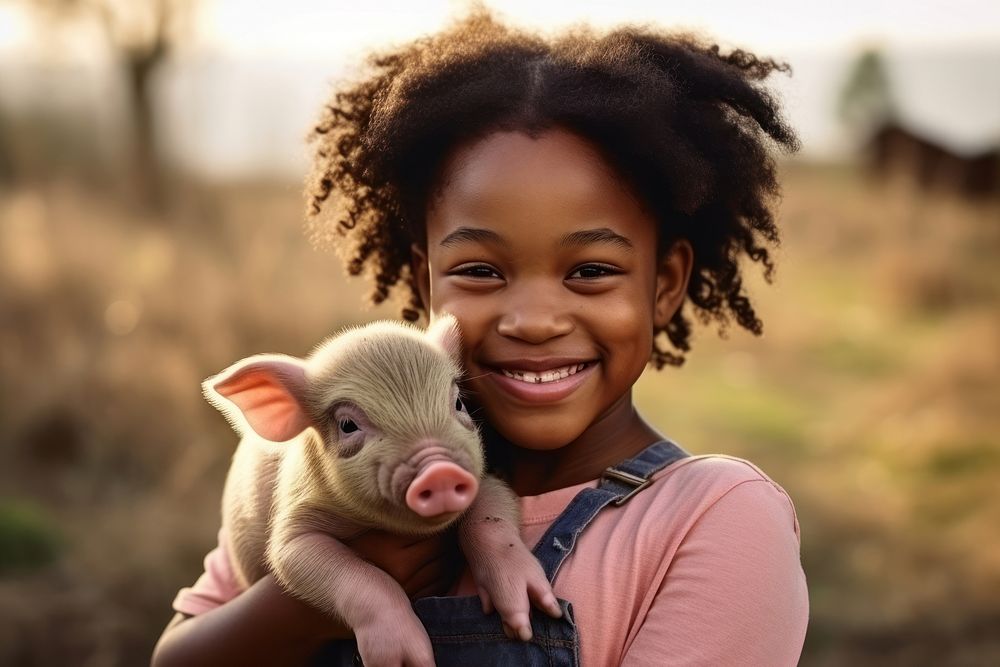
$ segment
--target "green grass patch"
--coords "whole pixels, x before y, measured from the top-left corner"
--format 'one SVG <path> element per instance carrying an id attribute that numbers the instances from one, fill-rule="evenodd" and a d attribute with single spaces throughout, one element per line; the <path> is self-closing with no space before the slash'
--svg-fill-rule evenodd
<path id="1" fill-rule="evenodd" d="M 779 391 L 769 387 L 738 388 L 725 387 L 719 389 L 715 397 L 717 426 L 734 434 L 762 444 L 780 446 L 801 444 L 803 439 L 803 428 L 807 415 L 803 407 L 790 397 Z"/>
<path id="2" fill-rule="evenodd" d="M 824 370 L 865 378 L 871 378 L 883 376 L 896 372 L 902 367 L 897 355 L 884 347 L 841 337 L 837 337 L 817 341 L 805 349 L 803 359 L 811 368 L 814 364 Z"/>
<path id="3" fill-rule="evenodd" d="M 0 576 L 43 568 L 53 563 L 62 552 L 64 543 L 52 520 L 39 510 L 31 505 L 20 501 L 1 501 L 0 506 Z"/>
<path id="4" fill-rule="evenodd" d="M 985 474 L 1000 467 L 1000 443 L 982 442 L 954 443 L 937 448 L 934 454 L 927 462 L 925 472 L 931 476 L 954 477 Z"/>
<path id="5" fill-rule="evenodd" d="M 757 451 L 768 451 L 775 448 L 798 450 L 803 443 L 805 429 L 812 416 L 810 409 L 816 402 L 805 393 L 780 387 L 762 378 L 744 381 L 732 381 L 718 367 L 693 365 L 671 378 L 646 376 L 636 385 L 635 400 L 640 410 L 654 425 L 672 437 L 687 434 L 696 434 L 695 449 L 728 451 L 735 442 L 742 442 Z"/>

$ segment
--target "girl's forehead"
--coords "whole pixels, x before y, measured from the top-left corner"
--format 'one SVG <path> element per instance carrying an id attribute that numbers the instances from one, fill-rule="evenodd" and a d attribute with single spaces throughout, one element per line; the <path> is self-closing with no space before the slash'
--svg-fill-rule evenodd
<path id="1" fill-rule="evenodd" d="M 569 131 L 557 128 L 533 137 L 521 132 L 496 132 L 453 151 L 444 167 L 439 193 L 428 209 L 428 233 L 450 233 L 450 228 L 475 222 L 488 225 L 527 219 L 537 223 L 578 220 L 581 227 L 592 227 L 597 223 L 643 215 L 639 203 L 618 175 L 589 141 Z"/>
<path id="2" fill-rule="evenodd" d="M 534 137 L 519 131 L 498 131 L 454 149 L 446 160 L 443 171 L 443 189 L 479 191 L 494 183 L 505 184 L 518 182 L 518 175 L 525 181 L 540 172 L 547 174 L 546 181 L 570 190 L 577 189 L 584 191 L 619 181 L 618 175 L 601 155 L 597 147 L 585 138 L 561 128 L 551 128 Z"/>

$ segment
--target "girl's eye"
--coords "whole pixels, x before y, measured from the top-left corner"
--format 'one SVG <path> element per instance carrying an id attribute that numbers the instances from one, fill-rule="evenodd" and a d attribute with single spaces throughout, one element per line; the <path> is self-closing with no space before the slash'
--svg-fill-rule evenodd
<path id="1" fill-rule="evenodd" d="M 614 267 L 602 264 L 587 264 L 579 267 L 570 274 L 567 278 L 574 279 L 593 279 L 620 273 L 620 271 Z"/>
<path id="2" fill-rule="evenodd" d="M 455 275 L 481 279 L 488 278 L 497 278 L 501 277 L 498 271 L 489 265 L 483 264 L 466 264 L 455 268 L 450 272 Z"/>
<path id="3" fill-rule="evenodd" d="M 352 420 L 348 419 L 341 419 L 338 423 L 339 428 L 341 432 L 345 434 L 349 434 L 358 431 L 359 429 L 358 425 Z"/>

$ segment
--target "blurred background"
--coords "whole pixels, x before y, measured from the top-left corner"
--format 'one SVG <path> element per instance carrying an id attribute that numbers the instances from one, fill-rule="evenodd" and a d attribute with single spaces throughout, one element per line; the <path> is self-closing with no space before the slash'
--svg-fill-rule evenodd
<path id="1" fill-rule="evenodd" d="M 345 324 L 396 314 L 395 308 L 365 309 L 361 282 L 346 280 L 337 257 L 313 249 L 305 239 L 301 183 L 308 166 L 304 136 L 336 83 L 352 76 L 367 50 L 437 29 L 467 6 L 463 1 L 336 3 L 304 0 L 0 0 L 0 665 L 145 665 L 178 588 L 193 582 L 215 537 L 222 483 L 236 439 L 226 423 L 201 397 L 200 381 L 239 358 L 262 350 L 304 354 L 321 338 Z M 700 327 L 686 365 L 644 375 L 636 395 L 641 410 L 661 429 L 695 453 L 725 453 L 752 459 L 793 496 L 802 528 L 802 556 L 811 594 L 811 619 L 803 665 L 1000 665 L 1000 97 L 1000 4 L 985 2 L 791 2 L 574 2 L 487 2 L 511 22 L 552 30 L 583 19 L 600 26 L 629 21 L 702 31 L 720 42 L 788 60 L 795 74 L 772 81 L 804 141 L 802 153 L 783 162 L 782 247 L 773 286 L 754 276 L 750 289 L 766 327 L 763 338 Z"/>

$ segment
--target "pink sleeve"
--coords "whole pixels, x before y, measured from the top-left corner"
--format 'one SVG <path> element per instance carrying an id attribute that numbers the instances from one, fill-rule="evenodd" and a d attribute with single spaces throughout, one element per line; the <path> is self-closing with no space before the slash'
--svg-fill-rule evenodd
<path id="1" fill-rule="evenodd" d="M 805 636 L 809 606 L 805 575 L 800 565 L 798 523 L 789 497 L 769 481 L 758 479 L 738 483 L 705 511 L 682 541 L 637 635 L 625 654 L 622 665 L 719 665 L 797 665 Z"/>
<path id="2" fill-rule="evenodd" d="M 224 531 L 219 529 L 219 543 L 204 559 L 204 572 L 193 586 L 181 589 L 173 601 L 174 611 L 189 615 L 198 615 L 222 605 L 241 593 L 243 588 L 236 579 L 230 563 Z"/>

